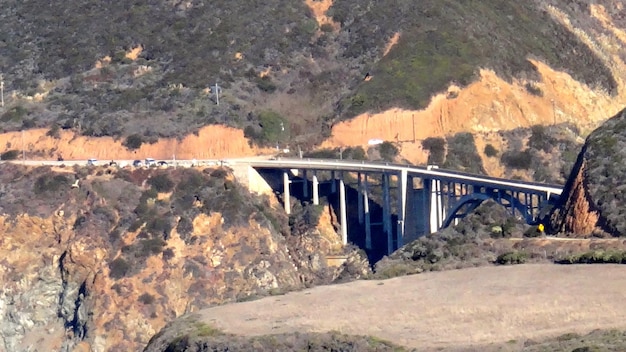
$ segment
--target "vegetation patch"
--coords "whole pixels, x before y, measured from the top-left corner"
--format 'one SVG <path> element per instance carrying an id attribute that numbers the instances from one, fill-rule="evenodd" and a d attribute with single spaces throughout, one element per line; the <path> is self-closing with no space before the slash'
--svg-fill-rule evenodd
<path id="1" fill-rule="evenodd" d="M 483 164 L 475 144 L 474 138 L 471 133 L 457 133 L 457 134 L 448 138 L 447 145 L 448 145 L 446 158 L 443 164 L 443 168 L 460 170 L 476 174 L 486 174 Z"/>

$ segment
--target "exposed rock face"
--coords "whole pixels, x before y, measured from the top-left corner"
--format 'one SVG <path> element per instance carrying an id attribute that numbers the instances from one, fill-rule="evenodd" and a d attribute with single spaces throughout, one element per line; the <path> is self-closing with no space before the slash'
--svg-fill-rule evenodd
<path id="1" fill-rule="evenodd" d="M 4 283 L 0 293 L 0 351 L 36 351 L 45 346 L 45 351 L 136 351 L 144 347 L 150 338 L 168 322 L 181 315 L 204 307 L 266 294 L 297 289 L 334 280 L 344 269 L 329 269 L 324 260 L 324 251 L 318 248 L 315 229 L 306 232 L 307 239 L 298 240 L 290 231 L 287 216 L 279 209 L 274 209 L 266 199 L 251 195 L 237 183 L 229 172 L 221 169 L 136 170 L 76 169 L 25 168 L 4 163 L 0 168 L 0 252 L 0 279 Z M 309 243 L 294 258 L 290 254 L 301 241 Z M 80 188 L 70 187 L 76 177 L 80 180 Z"/>
<path id="2" fill-rule="evenodd" d="M 623 177 L 626 167 L 626 110 L 623 110 L 590 134 L 578 157 L 576 164 L 564 189 L 561 203 L 551 217 L 552 231 L 579 237 L 602 236 L 621 236 L 626 234 L 626 184 Z"/>

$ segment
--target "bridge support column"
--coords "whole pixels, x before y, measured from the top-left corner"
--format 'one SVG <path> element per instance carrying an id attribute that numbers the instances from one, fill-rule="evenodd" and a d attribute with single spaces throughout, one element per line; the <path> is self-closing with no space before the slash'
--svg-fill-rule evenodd
<path id="1" fill-rule="evenodd" d="M 303 196 L 304 198 L 308 198 L 308 186 L 307 171 L 305 168 L 302 172 L 302 176 L 303 192 Z"/>
<path id="2" fill-rule="evenodd" d="M 331 193 L 336 193 L 336 178 L 335 171 L 331 171 Z"/>
<path id="3" fill-rule="evenodd" d="M 319 183 L 316 172 L 312 176 L 312 186 L 313 200 L 313 204 L 315 205 L 319 205 Z"/>
<path id="4" fill-rule="evenodd" d="M 359 224 L 363 224 L 364 220 L 364 211 L 363 207 L 364 207 L 362 194 L 362 190 L 361 173 L 357 173 L 357 191 L 358 197 L 357 195 L 358 201 L 358 216 Z"/>
<path id="5" fill-rule="evenodd" d="M 440 227 L 443 223 L 443 218 L 444 214 L 443 208 L 442 197 L 441 180 L 431 179 L 430 182 L 430 233 L 436 233 Z M 434 169 L 438 169 L 438 166 L 434 165 L 428 165 L 427 168 L 429 170 Z"/>
<path id="6" fill-rule="evenodd" d="M 397 233 L 397 249 L 403 246 L 405 227 L 406 210 L 407 196 L 407 185 L 408 173 L 406 169 L 403 169 L 398 177 L 398 210 Z"/>
<path id="7" fill-rule="evenodd" d="M 384 231 L 387 235 L 387 253 L 390 254 L 393 252 L 393 235 L 391 229 L 391 213 L 389 187 L 389 174 L 383 173 L 383 227 Z"/>
<path id="8" fill-rule="evenodd" d="M 365 228 L 366 237 L 365 242 L 366 249 L 370 250 L 372 249 L 371 234 L 371 220 L 369 207 L 368 184 L 367 174 L 365 174 L 364 177 L 363 193 L 363 197 Z"/>
<path id="9" fill-rule="evenodd" d="M 346 199 L 346 195 L 345 184 L 343 178 L 339 178 L 340 194 L 340 215 L 341 229 L 342 241 L 343 245 L 347 245 L 347 218 Z"/>
<path id="10" fill-rule="evenodd" d="M 286 214 L 290 214 L 290 184 L 289 175 L 287 171 L 283 171 L 283 182 L 284 186 L 283 199 Z"/>

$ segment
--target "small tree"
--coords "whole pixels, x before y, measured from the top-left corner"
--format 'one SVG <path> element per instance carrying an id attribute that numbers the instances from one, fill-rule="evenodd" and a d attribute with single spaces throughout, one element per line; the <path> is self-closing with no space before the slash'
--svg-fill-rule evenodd
<path id="1" fill-rule="evenodd" d="M 484 149 L 484 154 L 488 157 L 494 157 L 498 155 L 498 150 L 491 144 L 487 144 Z"/>
<path id="2" fill-rule="evenodd" d="M 164 174 L 159 174 L 152 177 L 148 180 L 148 183 L 152 186 L 159 192 L 169 192 L 173 189 L 174 185 L 174 183 L 169 177 L 167 174 L 163 173 Z"/>
<path id="3" fill-rule="evenodd" d="M 10 150 L 1 154 L 0 157 L 1 160 L 13 160 L 17 159 L 19 155 L 19 151 L 17 150 Z"/>
<path id="4" fill-rule="evenodd" d="M 141 135 L 137 134 L 133 134 L 128 136 L 127 137 L 123 144 L 125 147 L 131 150 L 135 150 L 140 148 L 143 143 L 143 138 Z"/>
<path id="5" fill-rule="evenodd" d="M 275 143 L 281 141 L 285 141 L 289 135 L 289 131 L 288 124 L 281 115 L 273 111 L 264 111 L 259 114 L 260 123 L 262 128 L 261 134 L 263 141 L 271 143 Z"/>
<path id="6" fill-rule="evenodd" d="M 393 161 L 400 151 L 398 149 L 393 143 L 386 141 L 379 145 L 379 150 L 381 157 L 382 158 L 387 161 Z"/>
<path id="7" fill-rule="evenodd" d="M 428 162 L 430 164 L 440 164 L 444 163 L 446 140 L 440 137 L 430 137 L 422 141 L 422 148 L 429 151 Z"/>

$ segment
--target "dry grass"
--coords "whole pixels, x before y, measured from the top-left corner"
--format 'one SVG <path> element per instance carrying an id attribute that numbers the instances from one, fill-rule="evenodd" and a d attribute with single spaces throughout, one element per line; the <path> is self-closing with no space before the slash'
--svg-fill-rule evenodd
<path id="1" fill-rule="evenodd" d="M 626 285 L 626 272 L 622 265 L 566 266 L 539 264 L 501 267 L 485 267 L 423 274 L 380 281 L 361 281 L 340 285 L 317 287 L 310 290 L 254 301 L 216 307 L 201 312 L 205 322 L 227 332 L 245 335 L 258 335 L 300 331 L 322 332 L 334 330 L 349 334 L 372 335 L 409 347 L 430 350 L 437 348 L 445 349 L 494 344 L 504 344 L 508 341 L 554 337 L 569 332 L 585 333 L 598 328 L 626 328 L 626 308 L 623 304 L 623 292 Z"/>

